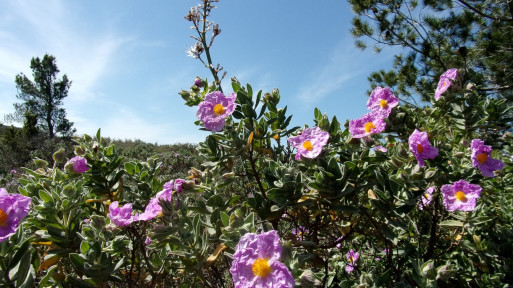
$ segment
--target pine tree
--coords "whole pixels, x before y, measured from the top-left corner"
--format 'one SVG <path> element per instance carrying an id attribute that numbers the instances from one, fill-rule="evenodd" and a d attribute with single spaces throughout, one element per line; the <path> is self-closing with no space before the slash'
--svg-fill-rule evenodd
<path id="1" fill-rule="evenodd" d="M 59 72 L 54 55 L 45 54 L 41 61 L 38 57 L 31 59 L 31 68 L 33 72 L 34 81 L 29 80 L 22 72 L 16 76 L 16 86 L 18 91 L 17 98 L 25 102 L 14 104 L 16 110 L 15 114 L 17 118 L 26 117 L 27 113 L 34 115 L 37 122 L 37 127 L 46 133 L 50 139 L 54 138 L 58 133 L 65 137 L 72 136 L 76 129 L 73 128 L 73 123 L 66 119 L 66 113 L 63 107 L 63 99 L 67 97 L 71 82 L 64 74 L 61 79 L 56 78 Z M 32 119 L 32 123 L 36 120 Z"/>
<path id="2" fill-rule="evenodd" d="M 396 46 L 403 47 L 403 53 L 395 56 L 394 66 L 393 70 L 373 72 L 369 77 L 372 87 L 379 85 L 392 87 L 403 100 L 410 101 L 420 100 L 427 101 L 433 98 L 433 93 L 440 75 L 449 68 L 459 68 L 466 72 L 465 80 L 476 84 L 478 91 L 484 95 L 508 99 L 513 98 L 513 88 L 511 84 L 513 77 L 513 1 L 477 0 L 425 0 L 420 2 L 412 0 L 349 0 L 356 15 L 353 20 L 352 32 L 356 39 L 356 46 L 364 49 L 370 45 L 378 52 L 386 46 Z"/>

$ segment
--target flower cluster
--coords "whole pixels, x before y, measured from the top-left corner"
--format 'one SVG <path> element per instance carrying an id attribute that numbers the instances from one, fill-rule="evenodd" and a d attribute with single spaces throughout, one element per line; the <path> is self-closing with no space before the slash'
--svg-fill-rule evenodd
<path id="1" fill-rule="evenodd" d="M 380 133 L 385 130 L 386 125 L 385 120 L 390 114 L 393 108 L 397 106 L 399 102 L 398 100 L 388 87 L 383 88 L 378 86 L 373 90 L 367 103 L 367 108 L 372 111 L 355 120 L 350 120 L 349 125 L 349 130 L 354 138 L 361 138 L 366 137 L 372 134 Z"/>
<path id="2" fill-rule="evenodd" d="M 300 135 L 288 138 L 287 140 L 293 147 L 297 148 L 298 151 L 295 157 L 296 160 L 300 160 L 302 156 L 306 158 L 315 158 L 322 152 L 322 148 L 328 143 L 329 137 L 329 133 L 324 131 L 316 126 L 316 127 L 304 129 Z"/>
<path id="3" fill-rule="evenodd" d="M 9 194 L 6 189 L 0 187 L 0 242 L 3 242 L 16 232 L 21 220 L 29 214 L 30 208 L 31 198 L 18 194 Z"/>
<path id="4" fill-rule="evenodd" d="M 109 211 L 108 216 L 111 220 L 111 222 L 120 227 L 125 227 L 136 221 L 148 221 L 154 218 L 162 215 L 162 206 L 160 205 L 160 201 L 164 201 L 171 202 L 173 191 L 177 193 L 182 193 L 185 180 L 181 179 L 177 179 L 175 180 L 171 180 L 165 183 L 162 190 L 156 194 L 155 198 L 151 198 L 143 213 L 132 215 L 132 203 L 128 203 L 121 207 L 117 201 L 112 202 L 109 206 Z"/>
<path id="5" fill-rule="evenodd" d="M 233 261 L 230 270 L 235 287 L 239 288 L 262 287 L 271 287 L 286 288 L 295 286 L 295 281 L 289 269 L 280 260 L 282 252 L 282 248 L 277 231 L 274 230 L 260 234 L 248 233 L 241 237 L 233 255 Z"/>

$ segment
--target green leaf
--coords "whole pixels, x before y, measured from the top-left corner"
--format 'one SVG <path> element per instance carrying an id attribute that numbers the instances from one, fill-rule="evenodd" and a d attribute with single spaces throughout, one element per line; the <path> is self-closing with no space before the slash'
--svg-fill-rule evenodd
<path id="1" fill-rule="evenodd" d="M 464 225 L 464 223 L 460 221 L 452 220 L 446 220 L 438 224 L 441 226 L 446 226 L 459 227 L 463 227 Z"/>
<path id="2" fill-rule="evenodd" d="M 53 199 L 50 194 L 43 190 L 39 190 L 39 195 L 42 200 L 47 203 L 52 203 L 53 201 Z"/>
<path id="3" fill-rule="evenodd" d="M 34 280 L 32 276 L 31 269 L 31 253 L 27 253 L 23 255 L 23 256 L 18 267 L 17 274 L 13 277 L 16 278 L 16 287 L 22 287 L 20 286 L 29 287 L 27 284 L 32 284 Z"/>
<path id="4" fill-rule="evenodd" d="M 222 207 L 225 205 L 225 201 L 221 196 L 217 195 L 212 195 L 207 201 L 207 206 L 214 207 Z"/>
<path id="5" fill-rule="evenodd" d="M 230 216 L 226 213 L 223 211 L 220 212 L 220 217 L 222 222 L 225 227 L 229 226 L 229 222 Z"/>

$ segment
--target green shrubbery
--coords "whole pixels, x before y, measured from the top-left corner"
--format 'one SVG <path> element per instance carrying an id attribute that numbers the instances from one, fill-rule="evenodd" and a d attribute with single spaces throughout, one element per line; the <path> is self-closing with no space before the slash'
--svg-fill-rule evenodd
<path id="1" fill-rule="evenodd" d="M 265 93 L 232 79 L 233 93 L 221 93 L 220 83 L 223 77 L 216 77 L 214 82 L 195 81 L 189 90 L 180 92 L 186 104 L 199 108 L 197 125 L 213 132 L 197 147 L 182 145 L 164 148 L 136 141 L 114 142 L 98 134 L 77 139 L 72 160 L 59 152 L 54 155 L 55 164 L 37 159 L 32 170 L 24 167 L 18 193 L 31 198 L 30 213 L 23 219 L 12 207 L 29 207 L 10 199 L 4 191 L 0 192 L 0 248 L 0 283 L 5 286 L 112 287 L 256 287 L 263 284 L 274 287 L 506 287 L 513 283 L 513 230 L 511 219 L 513 214 L 511 107 L 510 93 L 489 95 L 482 85 L 470 81 L 475 76 L 469 67 L 456 67 L 450 73 L 432 78 L 428 105 L 420 107 L 395 99 L 390 90 L 377 88 L 369 100 L 369 115 L 342 123 L 314 108 L 314 127 L 289 127 L 291 117 L 286 107 L 281 107 L 278 89 Z M 216 76 L 220 69 L 213 68 L 208 50 L 211 44 L 199 27 L 214 28 L 205 18 L 212 9 L 210 1 L 205 1 L 186 16 L 200 32 L 192 55 L 199 58 L 206 52 L 208 67 Z M 185 174 L 190 165 L 195 167 Z"/>

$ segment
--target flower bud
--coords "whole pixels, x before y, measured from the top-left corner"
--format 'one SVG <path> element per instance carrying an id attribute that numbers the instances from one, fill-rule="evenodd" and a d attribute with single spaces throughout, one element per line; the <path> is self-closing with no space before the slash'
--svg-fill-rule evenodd
<path id="1" fill-rule="evenodd" d="M 201 87 L 203 86 L 203 82 L 202 79 L 201 79 L 198 77 L 196 77 L 194 83 L 195 86 L 197 87 Z"/>
<path id="2" fill-rule="evenodd" d="M 52 157 L 55 162 L 58 163 L 64 162 L 66 159 L 65 150 L 62 148 L 61 148 L 56 152 L 54 153 Z"/>
<path id="3" fill-rule="evenodd" d="M 81 156 L 85 154 L 85 146 L 84 148 L 81 144 L 80 146 L 75 146 L 75 150 L 74 148 L 75 153 L 77 156 Z"/>
<path id="4" fill-rule="evenodd" d="M 182 188 L 185 190 L 191 190 L 195 189 L 196 183 L 195 185 L 195 181 L 187 180 L 186 182 L 182 184 Z"/>
<path id="5" fill-rule="evenodd" d="M 188 91 L 183 90 L 178 93 L 184 100 L 189 100 L 190 96 L 190 92 Z"/>
<path id="6" fill-rule="evenodd" d="M 303 272 L 299 278 L 299 282 L 301 283 L 301 287 L 311 288 L 316 287 L 320 285 L 320 281 L 316 279 L 312 271 L 308 269 Z"/>
<path id="7" fill-rule="evenodd" d="M 473 83 L 468 83 L 466 87 L 466 89 L 470 91 L 474 91 L 475 87 L 475 84 Z"/>
<path id="8" fill-rule="evenodd" d="M 33 161 L 37 168 L 46 168 L 48 166 L 48 162 L 44 160 L 37 158 L 36 157 Z"/>

